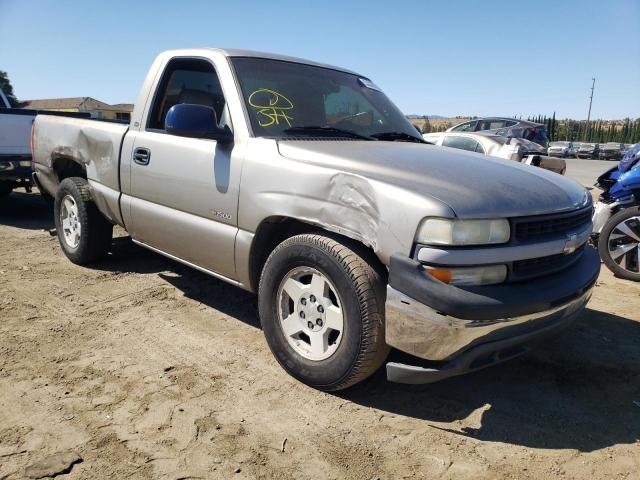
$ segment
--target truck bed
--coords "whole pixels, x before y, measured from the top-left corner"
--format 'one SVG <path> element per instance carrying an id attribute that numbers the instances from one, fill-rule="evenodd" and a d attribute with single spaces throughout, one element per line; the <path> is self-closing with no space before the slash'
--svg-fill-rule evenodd
<path id="1" fill-rule="evenodd" d="M 57 176 L 51 173 L 68 159 L 85 166 L 87 178 L 96 196 L 95 202 L 106 208 L 102 211 L 111 212 L 113 221 L 120 221 L 118 202 L 120 189 L 119 168 L 120 151 L 123 139 L 129 127 L 127 122 L 116 122 L 93 119 L 45 114 L 36 116 L 34 127 L 37 133 L 33 154 L 33 166 L 44 189 L 53 195 L 59 186 L 55 183 Z"/>

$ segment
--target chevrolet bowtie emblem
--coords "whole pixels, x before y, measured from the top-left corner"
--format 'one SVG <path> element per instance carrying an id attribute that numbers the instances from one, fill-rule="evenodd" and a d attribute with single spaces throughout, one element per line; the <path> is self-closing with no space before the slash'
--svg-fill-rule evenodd
<path id="1" fill-rule="evenodd" d="M 579 245 L 578 242 L 578 235 L 576 234 L 568 234 L 567 237 L 563 251 L 564 254 L 570 254 L 574 252 L 575 252 Z"/>

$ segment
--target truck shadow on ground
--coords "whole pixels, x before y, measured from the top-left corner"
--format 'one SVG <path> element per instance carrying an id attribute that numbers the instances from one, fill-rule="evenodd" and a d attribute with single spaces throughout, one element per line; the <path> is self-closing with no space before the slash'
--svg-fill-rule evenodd
<path id="1" fill-rule="evenodd" d="M 579 322 L 559 336 L 540 345 L 530 354 L 492 368 L 429 385 L 403 385 L 386 382 L 384 367 L 365 383 L 335 395 L 352 402 L 393 414 L 429 422 L 432 427 L 479 440 L 502 442 L 536 448 L 571 449 L 587 452 L 618 444 L 633 444 L 640 439 L 640 402 L 640 370 L 640 322 L 588 308 Z M 96 267 L 117 272 L 155 273 L 190 298 L 235 318 L 255 328 L 260 328 L 256 296 L 135 245 L 127 236 L 114 239 L 112 258 Z M 394 350 L 388 360 L 401 361 L 416 361 Z"/>
<path id="2" fill-rule="evenodd" d="M 96 269 L 114 272 L 131 272 L 145 274 L 157 274 L 165 281 L 179 290 L 187 297 L 237 319 L 252 327 L 261 329 L 257 311 L 257 300 L 256 296 L 239 288 L 166 258 L 161 255 L 133 243 L 130 237 L 114 237 L 111 254 L 107 260 L 91 266 Z"/>
<path id="3" fill-rule="evenodd" d="M 370 381 L 338 395 L 347 400 L 394 414 L 432 422 L 431 427 L 478 440 L 501 442 L 536 448 L 557 449 L 574 449 L 587 452 L 619 444 L 635 444 L 640 438 L 640 322 L 588 308 L 580 321 L 561 335 L 522 357 L 482 371 L 432 384 L 419 386 L 387 383 L 383 368 Z M 395 361 L 407 360 L 398 352 L 392 352 Z"/>
<path id="4" fill-rule="evenodd" d="M 52 207 L 46 204 L 39 194 L 32 193 L 30 194 L 23 191 L 15 191 L 5 198 L 0 198 L 0 224 L 18 228 L 31 230 L 50 229 L 54 227 L 53 215 L 53 211 Z"/>

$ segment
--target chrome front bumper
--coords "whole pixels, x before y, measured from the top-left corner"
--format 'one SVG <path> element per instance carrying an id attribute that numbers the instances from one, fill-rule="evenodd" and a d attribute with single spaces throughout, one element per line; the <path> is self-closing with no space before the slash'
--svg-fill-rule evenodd
<path id="1" fill-rule="evenodd" d="M 591 295 L 591 287 L 578 298 L 563 305 L 544 311 L 516 317 L 481 321 L 460 319 L 440 313 L 428 306 L 414 300 L 389 286 L 387 290 L 386 311 L 386 344 L 410 354 L 427 360 L 440 361 L 452 359 L 477 345 L 490 343 L 529 333 L 556 323 L 562 323 L 574 320 L 584 308 Z"/>
<path id="2" fill-rule="evenodd" d="M 600 270 L 600 262 L 597 252 L 591 248 L 586 248 L 578 261 L 560 272 L 536 279 L 493 286 L 457 287 L 442 283 L 425 273 L 421 263 L 398 254 L 391 257 L 389 283 L 385 308 L 385 340 L 388 345 L 414 357 L 417 363 L 428 363 L 428 367 L 387 363 L 388 380 L 406 383 L 429 383 L 489 366 L 519 355 L 528 349 L 527 345 L 545 336 L 553 334 L 574 321 L 584 309 L 589 300 Z"/>

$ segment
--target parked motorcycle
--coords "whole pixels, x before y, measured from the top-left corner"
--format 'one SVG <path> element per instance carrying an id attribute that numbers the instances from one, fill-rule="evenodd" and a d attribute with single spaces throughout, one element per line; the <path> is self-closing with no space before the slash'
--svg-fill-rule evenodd
<path id="1" fill-rule="evenodd" d="M 640 281 L 640 144 L 626 152 L 617 166 L 612 168 L 599 177 L 595 185 L 604 190 L 594 208 L 592 240 L 597 247 L 602 260 L 607 267 L 618 277 L 636 281 Z"/>

